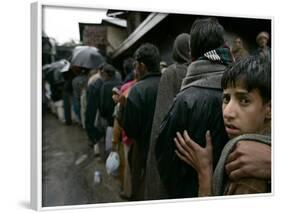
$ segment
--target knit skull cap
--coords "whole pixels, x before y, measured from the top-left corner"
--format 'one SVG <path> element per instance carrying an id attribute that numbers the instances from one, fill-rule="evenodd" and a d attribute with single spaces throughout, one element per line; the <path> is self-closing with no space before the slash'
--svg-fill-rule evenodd
<path id="1" fill-rule="evenodd" d="M 263 31 L 264 32 L 261 32 L 257 35 L 256 40 L 258 42 L 260 38 L 264 37 L 265 38 L 268 40 L 269 40 L 269 34 L 267 32 Z"/>

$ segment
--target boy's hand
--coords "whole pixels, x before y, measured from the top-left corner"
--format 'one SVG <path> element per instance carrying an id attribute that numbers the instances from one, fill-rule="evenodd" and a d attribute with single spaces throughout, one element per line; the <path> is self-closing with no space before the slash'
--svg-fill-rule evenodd
<path id="1" fill-rule="evenodd" d="M 177 138 L 174 139 L 176 146 L 178 150 L 175 150 L 175 152 L 179 158 L 194 168 L 198 172 L 199 187 L 198 196 L 210 196 L 212 191 L 212 172 L 213 174 L 212 167 L 213 169 L 212 162 L 212 145 L 210 133 L 211 132 L 207 131 L 206 136 L 206 147 L 204 148 L 199 145 L 191 139 L 185 130 L 183 136 L 177 131 Z"/>
<path id="2" fill-rule="evenodd" d="M 242 178 L 250 177 L 266 179 L 271 179 L 271 146 L 264 144 L 259 143 L 252 141 L 239 141 L 230 155 L 229 155 L 225 169 L 230 179 L 234 180 L 238 180 Z"/>
<path id="3" fill-rule="evenodd" d="M 211 137 L 209 131 L 207 131 L 206 136 L 206 147 L 204 148 L 199 145 L 190 138 L 186 130 L 185 129 L 183 136 L 178 132 L 177 133 L 177 137 L 175 138 L 174 139 L 177 149 L 175 152 L 179 158 L 191 166 L 197 171 L 199 175 L 208 172 L 212 172 L 212 146 Z"/>

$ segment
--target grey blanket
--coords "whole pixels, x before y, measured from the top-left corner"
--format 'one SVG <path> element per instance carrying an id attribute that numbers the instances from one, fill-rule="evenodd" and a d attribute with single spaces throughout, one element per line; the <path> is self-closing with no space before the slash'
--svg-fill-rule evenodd
<path id="1" fill-rule="evenodd" d="M 225 184 L 227 181 L 227 177 L 225 171 L 225 166 L 228 156 L 231 152 L 235 146 L 237 142 L 242 141 L 240 140 L 247 141 L 254 141 L 265 144 L 271 145 L 271 137 L 267 135 L 251 134 L 245 134 L 234 138 L 228 142 L 225 146 L 223 150 L 219 161 L 214 172 L 213 179 L 213 195 L 218 196 L 223 194 Z"/>

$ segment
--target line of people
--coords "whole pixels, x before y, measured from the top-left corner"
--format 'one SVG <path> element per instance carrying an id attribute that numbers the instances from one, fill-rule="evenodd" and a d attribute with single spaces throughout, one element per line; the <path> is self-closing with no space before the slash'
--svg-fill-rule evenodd
<path id="1" fill-rule="evenodd" d="M 256 52 L 250 55 L 243 47 L 241 38 L 237 37 L 232 51 L 225 43 L 223 26 L 214 18 L 197 19 L 191 27 L 190 34 L 184 33 L 178 35 L 174 42 L 172 56 L 175 62 L 161 71 L 161 57 L 157 47 L 149 43 L 141 44 L 132 57 L 123 62 L 126 78 L 121 82 L 121 76 L 113 66 L 103 61 L 93 69 L 72 65 L 73 72 L 65 72 L 64 79 L 63 96 L 65 108 L 65 123 L 71 124 L 70 107 L 73 99 L 73 107 L 79 121 L 85 129 L 89 138 L 91 147 L 98 148 L 101 160 L 105 162 L 109 152 L 118 152 L 120 157 L 119 176 L 122 188 L 120 196 L 128 200 L 148 200 L 170 198 L 183 198 L 215 195 L 270 192 L 271 182 L 271 51 L 267 44 L 269 37 L 268 33 L 262 32 L 256 37 L 259 47 Z"/>

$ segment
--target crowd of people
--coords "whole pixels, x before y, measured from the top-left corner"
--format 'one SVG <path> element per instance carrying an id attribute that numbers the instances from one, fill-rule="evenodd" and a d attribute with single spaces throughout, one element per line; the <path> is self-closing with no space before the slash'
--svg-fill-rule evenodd
<path id="1" fill-rule="evenodd" d="M 182 33 L 175 38 L 171 55 L 175 63 L 168 66 L 161 59 L 158 48 L 150 43 L 143 43 L 131 57 L 123 61 L 123 77 L 114 66 L 100 58 L 93 66 L 86 66 L 72 61 L 61 65 L 64 69 L 58 73 L 55 81 L 49 66 L 44 68 L 44 78 L 51 86 L 49 99 L 55 102 L 62 99 L 64 112 L 63 122 L 70 126 L 74 121 L 84 128 L 89 138 L 89 145 L 104 163 L 110 152 L 117 152 L 120 158 L 118 177 L 121 184 L 120 197 L 132 201 L 175 198 L 185 198 L 202 196 L 265 193 L 271 191 L 271 48 L 267 45 L 270 37 L 267 32 L 260 32 L 255 39 L 259 47 L 252 54 L 244 48 L 241 37 L 236 37 L 231 49 L 225 42 L 223 26 L 214 18 L 196 19 L 191 28 L 190 34 Z M 82 49 L 74 51 L 73 57 L 77 56 Z"/>

